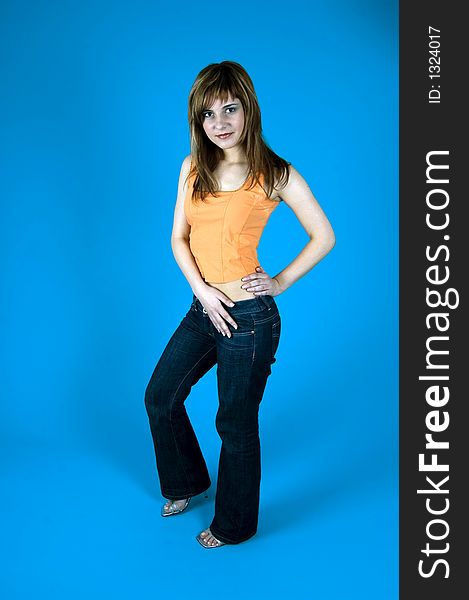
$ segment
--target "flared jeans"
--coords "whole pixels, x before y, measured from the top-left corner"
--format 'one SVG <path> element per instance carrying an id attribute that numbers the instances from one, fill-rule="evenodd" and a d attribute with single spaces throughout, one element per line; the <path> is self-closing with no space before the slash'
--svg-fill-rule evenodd
<path id="1" fill-rule="evenodd" d="M 216 329 L 198 298 L 193 294 L 192 304 L 170 339 L 158 361 L 145 392 L 145 401 L 156 458 L 156 465 L 163 497 L 175 500 L 195 496 L 207 490 L 211 483 L 206 463 L 184 405 L 193 385 L 216 364 L 219 406 L 216 414 L 215 425 L 222 442 L 219 460 L 214 516 L 210 528 L 214 536 L 224 543 L 235 544 L 247 540 L 257 532 L 260 494 L 261 462 L 258 415 L 260 405 L 279 343 L 281 323 L 278 307 L 273 297 L 266 295 L 236 302 L 234 307 L 224 307 L 238 325 L 237 329 L 228 324 L 232 337 L 223 336 Z"/>

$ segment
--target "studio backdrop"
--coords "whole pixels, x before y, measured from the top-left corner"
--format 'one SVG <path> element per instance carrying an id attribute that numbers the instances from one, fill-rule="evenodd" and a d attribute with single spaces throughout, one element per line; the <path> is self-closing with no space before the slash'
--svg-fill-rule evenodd
<path id="1" fill-rule="evenodd" d="M 398 418 L 398 13 L 397 2 L 376 0 L 208 3 L 25 1 L 2 1 L 0 21 L 1 371 L 2 525 L 0 593 L 5 599 L 122 598 L 173 598 L 309 596 L 323 600 L 397 598 L 398 490 L 397 460 Z M 250 542 L 206 553 L 193 538 L 212 519 L 215 484 L 184 517 L 160 519 L 161 498 L 144 400 L 145 387 L 162 350 L 192 302 L 192 291 L 172 255 L 170 240 L 181 160 L 190 152 L 187 107 L 189 88 L 204 65 L 225 60 L 237 61 L 250 73 L 259 99 L 265 141 L 303 175 L 334 228 L 337 244 L 328 256 L 276 300 L 282 317 L 281 341 L 260 409 L 262 472 L 259 532 Z M 309 240 L 289 206 L 282 203 L 271 216 L 258 249 L 260 264 L 272 276 L 288 265 Z M 186 406 L 214 481 L 221 443 L 213 423 L 218 405 L 215 368 L 194 387 Z"/>

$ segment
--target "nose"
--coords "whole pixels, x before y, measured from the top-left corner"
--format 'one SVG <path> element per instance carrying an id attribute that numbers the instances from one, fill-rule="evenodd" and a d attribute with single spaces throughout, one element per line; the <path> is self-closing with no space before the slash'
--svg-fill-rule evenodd
<path id="1" fill-rule="evenodd" d="M 227 115 L 220 115 L 215 117 L 214 126 L 216 130 L 223 130 L 226 126 L 228 119 L 227 120 Z"/>

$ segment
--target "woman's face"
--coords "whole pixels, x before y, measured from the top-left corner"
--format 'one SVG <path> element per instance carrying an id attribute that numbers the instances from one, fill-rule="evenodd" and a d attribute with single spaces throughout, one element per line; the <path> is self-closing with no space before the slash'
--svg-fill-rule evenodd
<path id="1" fill-rule="evenodd" d="M 231 148 L 238 144 L 244 128 L 244 113 L 243 108 L 239 99 L 230 97 L 223 103 L 218 98 L 211 107 L 203 113 L 202 117 L 204 130 L 209 139 L 223 150 Z"/>

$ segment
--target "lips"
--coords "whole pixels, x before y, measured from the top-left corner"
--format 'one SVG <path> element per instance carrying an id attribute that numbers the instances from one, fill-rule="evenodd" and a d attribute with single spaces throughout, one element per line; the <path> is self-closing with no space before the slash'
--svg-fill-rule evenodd
<path id="1" fill-rule="evenodd" d="M 233 132 L 229 132 L 231 133 L 222 134 L 215 136 L 218 137 L 220 139 L 226 139 L 231 136 Z"/>

